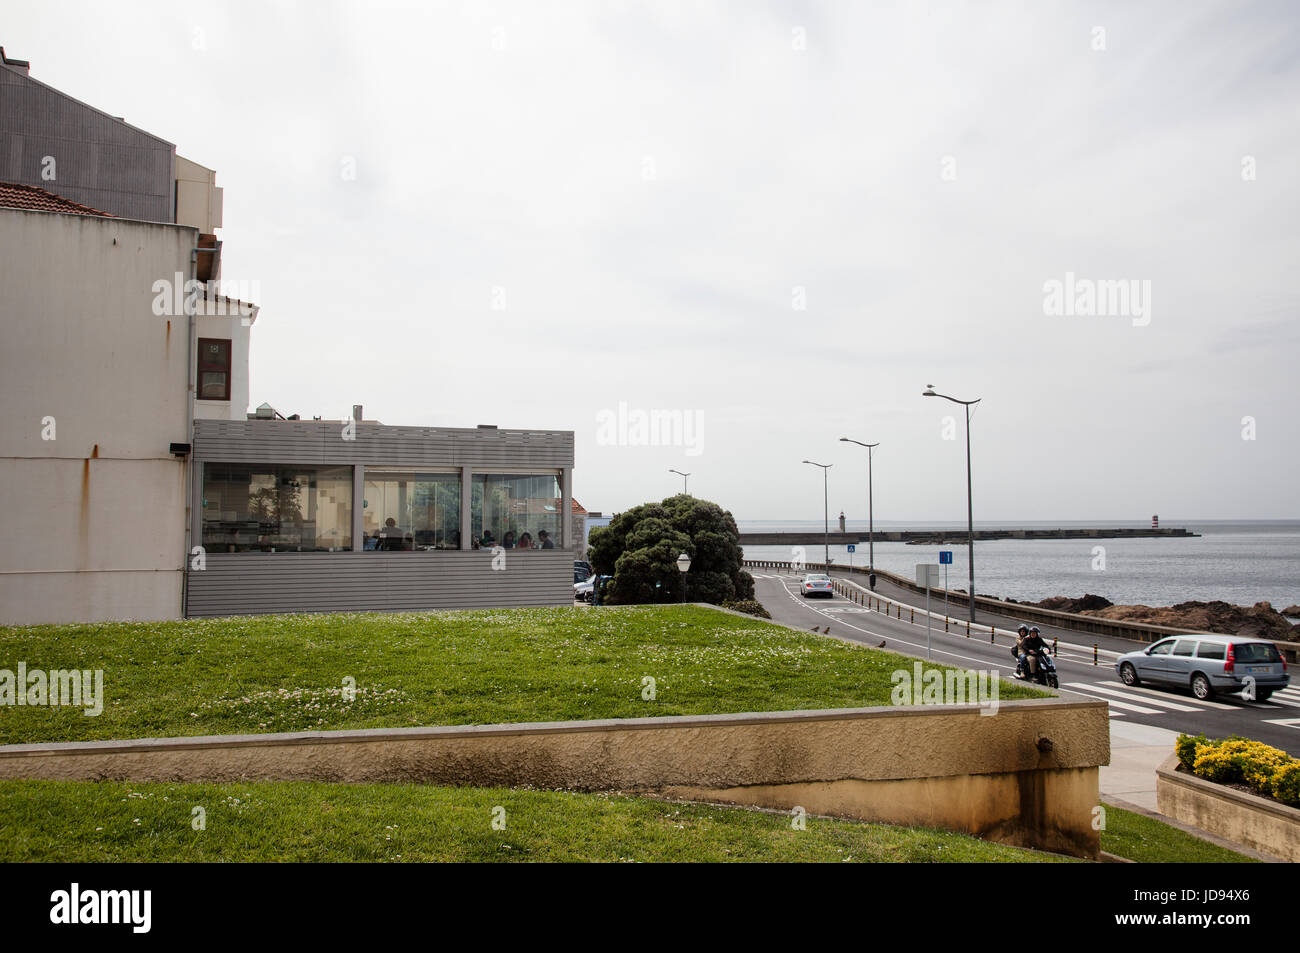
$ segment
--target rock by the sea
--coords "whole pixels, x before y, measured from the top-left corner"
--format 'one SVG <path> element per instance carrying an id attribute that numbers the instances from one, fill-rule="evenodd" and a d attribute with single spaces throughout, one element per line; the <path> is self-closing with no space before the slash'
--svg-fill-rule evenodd
<path id="1" fill-rule="evenodd" d="M 1167 607 L 1153 607 L 1142 605 L 1122 605 L 1094 610 L 1083 610 L 1084 614 L 1110 619 L 1146 623 L 1200 631 L 1267 639 L 1296 641 L 1300 632 L 1267 602 L 1260 602 L 1251 607 L 1237 606 L 1221 601 L 1204 602 L 1190 601 Z"/>

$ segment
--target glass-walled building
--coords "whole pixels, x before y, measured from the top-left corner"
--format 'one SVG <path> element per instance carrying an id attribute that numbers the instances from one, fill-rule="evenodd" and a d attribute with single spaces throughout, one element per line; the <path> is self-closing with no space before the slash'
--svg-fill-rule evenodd
<path id="1" fill-rule="evenodd" d="M 393 427 L 364 423 L 251 419 L 246 421 L 196 420 L 193 477 L 192 558 L 186 576 L 186 615 L 212 615 L 277 612 L 570 604 L 572 600 L 572 558 L 583 540 L 571 538 L 572 432 Z"/>

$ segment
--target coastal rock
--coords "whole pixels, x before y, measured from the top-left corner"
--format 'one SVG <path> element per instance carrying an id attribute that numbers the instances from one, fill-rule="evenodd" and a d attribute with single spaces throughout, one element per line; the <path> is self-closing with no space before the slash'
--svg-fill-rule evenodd
<path id="1" fill-rule="evenodd" d="M 1114 605 L 1111 601 L 1101 596 L 1093 594 L 1086 594 L 1079 599 L 1063 596 L 1051 597 L 1035 603 L 1027 603 L 1048 610 L 1072 613 L 1086 613 L 1109 608 Z"/>
<path id="2" fill-rule="evenodd" d="M 1153 624 L 1193 630 L 1276 640 L 1300 641 L 1300 627 L 1294 627 L 1267 602 L 1260 602 L 1251 607 L 1236 606 L 1222 601 L 1202 602 L 1190 601 L 1167 607 L 1153 607 L 1142 605 L 1117 605 L 1091 610 L 1083 610 L 1083 614 L 1109 619 Z"/>
<path id="3" fill-rule="evenodd" d="M 1295 618 L 1300 618 L 1300 605 L 1292 604 L 1281 611 L 1283 615 Z"/>

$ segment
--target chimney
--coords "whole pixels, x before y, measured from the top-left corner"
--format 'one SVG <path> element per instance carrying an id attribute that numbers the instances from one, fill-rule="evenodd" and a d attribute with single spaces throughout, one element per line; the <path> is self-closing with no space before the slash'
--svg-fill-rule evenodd
<path id="1" fill-rule="evenodd" d="M 363 418 L 363 405 L 353 405 L 352 412 L 353 420 L 357 422 L 361 422 Z"/>

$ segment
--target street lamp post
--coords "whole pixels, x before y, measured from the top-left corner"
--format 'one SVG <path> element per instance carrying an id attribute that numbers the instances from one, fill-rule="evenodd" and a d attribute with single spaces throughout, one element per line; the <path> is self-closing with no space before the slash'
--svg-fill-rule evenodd
<path id="1" fill-rule="evenodd" d="M 872 450 L 880 443 L 864 443 L 841 436 L 840 441 L 853 443 L 868 449 L 869 471 L 869 569 L 874 572 L 874 531 L 872 491 Z"/>
<path id="2" fill-rule="evenodd" d="M 687 488 L 687 479 L 690 475 L 690 473 L 686 473 L 670 468 L 668 472 L 683 476 L 683 495 L 689 495 Z"/>
<path id="3" fill-rule="evenodd" d="M 676 561 L 677 565 L 682 577 L 682 602 L 685 603 L 687 574 L 691 564 L 691 558 L 687 553 L 681 553 Z"/>
<path id="4" fill-rule="evenodd" d="M 974 555 L 973 517 L 970 439 L 970 407 L 982 399 L 965 401 L 937 393 L 932 385 L 928 385 L 922 395 L 928 397 L 939 397 L 964 406 L 966 416 L 968 504 L 968 561 L 969 583 L 969 619 L 973 623 L 975 619 Z"/>
<path id="5" fill-rule="evenodd" d="M 828 504 L 828 470 L 832 465 L 824 465 L 804 459 L 803 463 L 823 468 L 824 482 L 824 563 L 827 576 L 830 572 L 829 551 L 829 527 Z"/>

